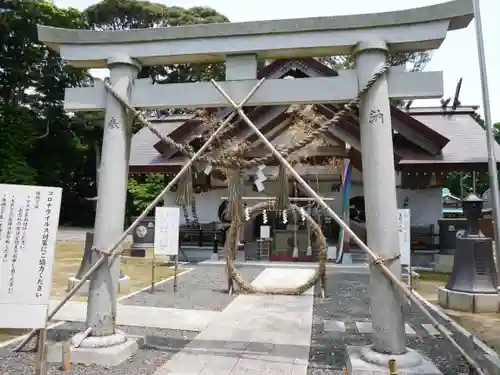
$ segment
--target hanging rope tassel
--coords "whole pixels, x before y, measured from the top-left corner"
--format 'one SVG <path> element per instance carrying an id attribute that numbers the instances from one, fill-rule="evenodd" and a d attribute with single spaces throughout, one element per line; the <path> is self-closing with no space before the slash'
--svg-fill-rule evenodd
<path id="1" fill-rule="evenodd" d="M 243 221 L 244 215 L 244 208 L 241 189 L 242 183 L 242 179 L 241 170 L 235 170 L 229 170 L 228 180 L 229 200 L 229 212 L 231 219 L 236 221 L 239 225 Z"/>
<path id="2" fill-rule="evenodd" d="M 195 194 L 194 191 L 191 197 L 191 210 L 193 218 L 193 225 L 199 227 L 200 225 L 197 213 L 196 202 Z"/>
<path id="3" fill-rule="evenodd" d="M 187 207 L 185 204 L 182 204 L 181 206 L 183 214 L 185 221 L 186 226 L 190 227 L 191 225 L 191 223 L 188 212 Z"/>
<path id="4" fill-rule="evenodd" d="M 187 211 L 187 207 L 186 206 L 190 204 L 192 199 L 193 192 L 192 177 L 192 171 L 190 167 L 186 172 L 182 175 L 178 184 L 176 200 L 175 202 L 177 205 L 181 205 L 186 223 L 189 227 L 191 224 L 189 219 L 189 215 Z"/>
<path id="5" fill-rule="evenodd" d="M 192 189 L 191 200 L 191 209 L 193 220 L 193 224 L 194 226 L 201 227 L 199 221 L 199 219 L 197 213 L 196 198 L 195 194 L 194 189 Z"/>
<path id="6" fill-rule="evenodd" d="M 277 210 L 284 210 L 289 208 L 290 202 L 289 198 L 288 179 L 286 167 L 280 165 L 279 172 L 277 182 L 277 187 L 276 206 Z"/>

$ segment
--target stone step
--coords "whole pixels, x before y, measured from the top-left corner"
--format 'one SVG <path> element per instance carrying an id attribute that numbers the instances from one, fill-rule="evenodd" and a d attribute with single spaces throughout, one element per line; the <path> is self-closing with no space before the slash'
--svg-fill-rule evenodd
<path id="1" fill-rule="evenodd" d="M 359 321 L 355 322 L 332 320 L 324 320 L 324 331 L 329 332 L 346 333 L 344 332 L 364 334 L 370 334 L 373 332 L 372 321 Z M 442 336 L 440 332 L 431 324 L 415 324 L 411 325 L 407 323 L 405 325 L 405 331 L 408 336 Z"/>

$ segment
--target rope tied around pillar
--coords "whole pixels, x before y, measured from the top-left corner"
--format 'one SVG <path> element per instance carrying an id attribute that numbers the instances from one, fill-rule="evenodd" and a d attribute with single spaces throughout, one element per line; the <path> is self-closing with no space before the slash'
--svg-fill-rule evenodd
<path id="1" fill-rule="evenodd" d="M 391 258 L 388 258 L 384 259 L 379 256 L 375 257 L 377 258 L 372 261 L 372 264 L 379 265 L 383 264 L 385 265 L 389 265 L 393 262 L 401 258 L 401 254 L 397 254 L 397 255 Z"/>
<path id="2" fill-rule="evenodd" d="M 92 253 L 94 251 L 104 256 L 108 257 L 116 255 L 118 253 L 120 253 L 124 251 L 120 249 L 119 251 L 110 251 L 101 249 L 96 247 L 92 247 L 91 250 Z"/>

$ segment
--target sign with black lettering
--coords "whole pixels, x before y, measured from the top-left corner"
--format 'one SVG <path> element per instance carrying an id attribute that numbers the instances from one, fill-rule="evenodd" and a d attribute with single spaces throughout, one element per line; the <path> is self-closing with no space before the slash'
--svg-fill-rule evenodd
<path id="1" fill-rule="evenodd" d="M 62 188 L 36 186 L 0 184 L 0 328 L 45 328 L 46 315 L 51 293 L 52 275 L 52 268 L 54 257 L 62 191 Z"/>

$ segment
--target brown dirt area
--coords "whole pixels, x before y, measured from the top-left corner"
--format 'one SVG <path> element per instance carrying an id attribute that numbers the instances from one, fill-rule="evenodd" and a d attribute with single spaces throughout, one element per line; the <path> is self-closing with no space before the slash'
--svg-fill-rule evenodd
<path id="1" fill-rule="evenodd" d="M 496 351 L 500 353 L 500 313 L 487 313 L 475 314 L 471 313 L 454 311 L 454 310 L 443 309 L 447 314 L 463 327 Z M 449 275 L 441 273 L 419 271 L 421 278 L 414 281 L 413 285 L 415 290 L 428 300 L 437 305 L 437 287 L 444 286 L 448 279 Z"/>

